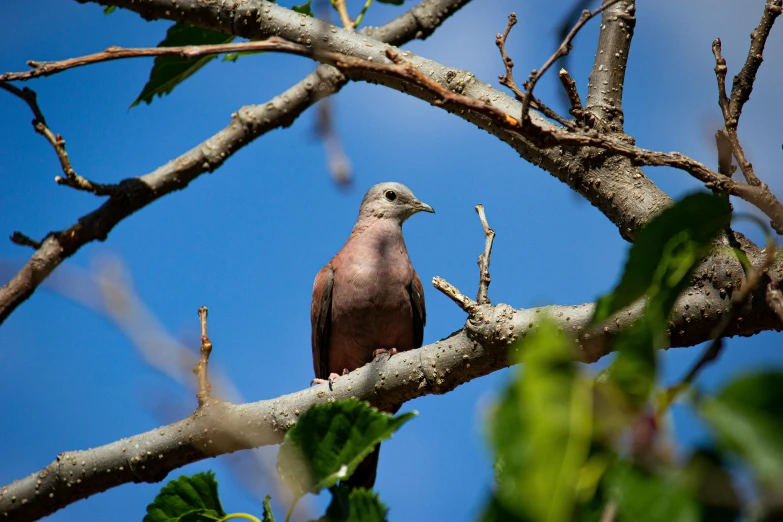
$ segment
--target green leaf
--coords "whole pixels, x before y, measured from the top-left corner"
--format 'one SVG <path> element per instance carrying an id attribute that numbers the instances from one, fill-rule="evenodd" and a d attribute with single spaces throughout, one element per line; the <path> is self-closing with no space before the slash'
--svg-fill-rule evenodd
<path id="1" fill-rule="evenodd" d="M 307 410 L 286 434 L 278 456 L 278 470 L 283 481 L 290 487 L 296 499 L 308 492 L 318 493 L 322 489 L 332 487 L 340 480 L 348 479 L 357 467 L 379 442 L 388 438 L 406 422 L 418 414 L 413 412 L 395 416 L 381 412 L 366 403 L 353 399 L 317 405 Z"/>
<path id="2" fill-rule="evenodd" d="M 628 404 L 637 410 L 646 404 L 655 386 L 657 371 L 657 352 L 655 348 L 655 334 L 665 334 L 665 330 L 655 329 L 651 324 L 649 317 L 645 316 L 627 330 L 620 333 L 614 345 L 619 351 L 617 358 L 608 370 L 609 381 L 622 392 Z"/>
<path id="3" fill-rule="evenodd" d="M 697 522 L 701 520 L 699 506 L 684 486 L 672 477 L 667 479 L 649 474 L 625 462 L 618 462 L 613 469 L 608 472 L 606 480 L 609 497 L 616 503 L 620 520 L 627 520 L 637 522 Z"/>
<path id="4" fill-rule="evenodd" d="M 116 10 L 116 6 L 108 6 L 104 8 L 104 15 L 108 15 L 112 13 Z"/>
<path id="5" fill-rule="evenodd" d="M 653 320 L 665 322 L 677 297 L 688 284 L 690 274 L 695 267 L 709 252 L 713 239 L 730 223 L 731 213 L 729 202 L 725 196 L 699 192 L 688 196 L 662 212 L 640 231 L 631 249 L 621 281 L 612 293 L 599 299 L 592 322 L 598 324 L 647 293 L 651 300 L 648 311 L 654 315 Z"/>
<path id="6" fill-rule="evenodd" d="M 519 344 L 525 371 L 518 371 L 517 376 L 505 392 L 490 424 L 490 436 L 500 462 L 496 498 L 483 517 L 487 520 L 496 520 L 499 515 L 492 514 L 508 512 L 520 519 L 546 520 L 553 522 L 570 520 L 577 499 L 580 474 L 589 454 L 592 437 L 592 393 L 590 379 L 580 374 L 573 360 L 574 348 L 572 340 L 562 333 L 549 321 L 545 320 L 531 335 Z"/>
<path id="7" fill-rule="evenodd" d="M 151 504 L 147 505 L 147 513 L 144 518 L 144 522 L 194 522 L 198 520 L 218 520 L 226 515 L 222 507 L 218 494 L 218 485 L 213 472 L 209 471 L 191 476 L 183 475 L 164 486 Z"/>
<path id="8" fill-rule="evenodd" d="M 743 457 L 761 481 L 772 482 L 783 479 L 783 371 L 768 371 L 738 378 L 727 386 L 713 398 L 702 398 L 697 405 L 698 410 L 717 433 L 721 442 L 726 446 Z"/>
<path id="9" fill-rule="evenodd" d="M 262 522 L 275 522 L 274 514 L 270 503 L 271 497 L 269 494 L 264 499 L 262 503 L 263 509 L 263 513 Z"/>
<path id="10" fill-rule="evenodd" d="M 177 86 L 217 56 L 212 55 L 189 60 L 174 56 L 160 56 L 155 58 L 153 67 L 148 81 L 140 94 L 130 107 L 134 107 L 143 101 L 150 104 L 155 96 L 162 96 L 168 94 Z M 182 23 L 177 23 L 169 28 L 165 39 L 159 43 L 157 47 L 170 47 L 192 45 L 223 44 L 233 41 L 235 36 Z"/>
<path id="11" fill-rule="evenodd" d="M 293 6 L 292 10 L 298 13 L 311 17 L 315 17 L 312 11 L 311 4 L 313 0 L 308 0 L 305 4 Z"/>
<path id="12" fill-rule="evenodd" d="M 335 522 L 387 522 L 388 509 L 380 500 L 377 494 L 373 490 L 360 489 L 351 489 L 346 486 L 339 485 L 331 488 L 332 500 L 322 521 Z"/>
<path id="13" fill-rule="evenodd" d="M 396 5 L 403 5 L 404 1 L 405 0 L 377 0 L 381 3 L 391 4 Z"/>

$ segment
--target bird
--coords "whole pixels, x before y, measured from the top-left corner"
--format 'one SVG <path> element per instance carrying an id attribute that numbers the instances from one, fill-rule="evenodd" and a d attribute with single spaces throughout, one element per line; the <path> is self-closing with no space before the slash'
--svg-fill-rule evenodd
<path id="1" fill-rule="evenodd" d="M 314 383 L 329 383 L 367 363 L 380 354 L 394 354 L 422 346 L 426 314 L 423 286 L 411 263 L 402 232 L 402 225 L 408 218 L 420 212 L 434 213 L 434 209 L 416 198 L 407 186 L 394 182 L 384 182 L 372 186 L 362 199 L 357 220 L 344 246 L 317 274 L 314 281 L 311 307 L 312 351 L 315 376 Z M 344 483 L 352 488 L 370 488 L 374 486 L 380 447 L 380 443 Z M 397 413 L 398 406 L 388 413 Z"/>

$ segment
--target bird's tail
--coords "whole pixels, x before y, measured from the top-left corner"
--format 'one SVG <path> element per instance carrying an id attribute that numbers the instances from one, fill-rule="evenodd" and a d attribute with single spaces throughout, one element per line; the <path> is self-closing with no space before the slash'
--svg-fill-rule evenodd
<path id="1" fill-rule="evenodd" d="M 346 485 L 353 489 L 360 488 L 371 489 L 374 485 L 376 479 L 376 475 L 380 449 L 380 443 L 375 448 L 359 465 L 350 478 L 343 482 Z"/>

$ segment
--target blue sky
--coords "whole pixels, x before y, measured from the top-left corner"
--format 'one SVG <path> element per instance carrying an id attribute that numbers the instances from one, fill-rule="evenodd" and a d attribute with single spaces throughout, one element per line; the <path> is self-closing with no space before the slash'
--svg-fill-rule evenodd
<path id="1" fill-rule="evenodd" d="M 251 402 L 302 389 L 312 379 L 309 310 L 313 276 L 345 242 L 365 189 L 387 179 L 405 183 L 438 214 L 416 216 L 404 225 L 408 250 L 425 286 L 428 315 L 425 343 L 441 339 L 464 324 L 464 313 L 427 283 L 437 274 L 472 295 L 479 281 L 476 262 L 484 237 L 472 206 L 482 202 L 498 235 L 493 253 L 491 299 L 518 307 L 590 302 L 613 286 L 629 248 L 612 224 L 595 209 L 547 173 L 523 161 L 510 148 L 466 122 L 422 102 L 375 85 L 350 84 L 334 99 L 337 125 L 356 174 L 350 190 L 337 190 L 326 169 L 323 147 L 314 134 L 314 111 L 306 112 L 291 128 L 272 132 L 239 152 L 221 168 L 123 221 L 102 244 L 90 244 L 58 269 L 56 280 L 20 307 L 0 328 L 0 408 L 1 484 L 42 468 L 63 451 L 93 447 L 157 427 L 187 414 L 195 405 L 193 394 L 145 362 L 138 342 L 165 356 L 179 341 L 196 356 L 199 306 L 209 305 L 214 367 L 231 381 L 234 396 Z M 222 129 L 239 106 L 265 102 L 313 69 L 312 62 L 296 57 L 266 54 L 228 63 L 213 62 L 166 98 L 128 110 L 148 77 L 152 60 L 120 61 L 79 69 L 31 82 L 51 128 L 65 137 L 76 172 L 107 184 L 149 172 Z M 645 148 L 682 152 L 715 166 L 713 135 L 720 122 L 710 44 L 721 36 L 731 79 L 745 58 L 750 30 L 758 23 L 764 1 L 639 2 L 637 25 L 625 87 L 626 130 Z M 492 481 L 491 458 L 485 445 L 484 418 L 488 405 L 509 375 L 503 371 L 464 385 L 448 395 L 424 397 L 404 405 L 421 413 L 383 447 L 377 487 L 394 520 L 473 520 Z M 66 227 L 99 204 L 99 198 L 54 184 L 59 167 L 51 147 L 30 127 L 31 113 L 21 101 L 0 91 L 0 236 L 19 230 L 35 238 Z M 51 60 L 91 53 L 111 45 L 155 46 L 171 23 L 143 21 L 133 13 L 118 11 L 106 17 L 98 5 L 42 0 L 33 8 L 21 1 L 4 6 L 7 23 L 0 35 L 0 72 L 23 70 L 27 59 Z M 544 62 L 556 45 L 552 33 L 564 4 L 556 1 L 473 1 L 427 41 L 411 43 L 408 49 L 451 66 L 467 69 L 494 86 L 503 70 L 493 39 L 514 9 L 520 20 L 508 43 L 520 78 Z M 781 195 L 783 182 L 774 176 L 783 158 L 783 110 L 777 90 L 783 81 L 783 54 L 768 52 L 740 125 L 740 135 L 759 176 Z M 77 503 L 51 516 L 51 520 L 139 520 L 161 484 L 130 484 Z M 750 339 L 731 339 L 721 361 L 705 371 L 698 384 L 710 390 L 740 371 L 783 363 L 779 333 L 765 333 Z M 99 302 L 95 275 L 122 270 L 149 316 L 125 328 L 78 301 Z M 225 458 L 190 465 L 169 475 L 215 469 L 227 510 L 260 513 L 259 505 Z M 584 95 L 598 27 L 593 22 L 576 38 L 570 70 Z M 699 187 L 686 173 L 669 169 L 648 169 L 648 175 L 675 198 Z M 684 408 L 675 409 L 673 430 L 685 448 L 705 433 Z M 0 240 L 0 276 L 6 281 L 32 251 Z M 662 353 L 667 381 L 680 377 L 699 353 L 698 348 Z M 376 26 L 414 4 L 400 7 L 373 5 L 366 22 Z M 536 94 L 557 107 L 560 97 L 554 75 L 542 80 Z M 279 498 L 262 472 L 252 472 L 252 483 Z M 783 49 L 783 28 L 775 27 L 767 49 Z M 317 515 L 327 499 L 310 499 L 311 515 Z M 231 457 L 231 462 L 253 462 L 248 452 Z M 275 448 L 258 453 L 273 464 Z M 361 3 L 348 0 L 354 13 Z"/>

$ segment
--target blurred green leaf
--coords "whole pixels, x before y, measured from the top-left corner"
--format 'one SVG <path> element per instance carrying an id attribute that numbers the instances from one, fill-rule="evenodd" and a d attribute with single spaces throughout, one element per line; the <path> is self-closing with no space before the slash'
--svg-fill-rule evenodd
<path id="1" fill-rule="evenodd" d="M 783 371 L 769 371 L 748 375 L 734 380 L 713 398 L 701 398 L 697 404 L 698 410 L 717 433 L 722 443 L 745 458 L 758 477 L 765 482 L 778 481 L 783 478 Z"/>
<path id="2" fill-rule="evenodd" d="M 147 505 L 147 513 L 144 518 L 144 522 L 193 522 L 207 520 L 218 520 L 226 515 L 222 507 L 218 494 L 218 485 L 213 472 L 209 471 L 191 476 L 183 475 L 164 486 L 151 504 Z"/>
<path id="3" fill-rule="evenodd" d="M 614 345 L 619 352 L 617 358 L 608 370 L 609 381 L 622 391 L 629 405 L 638 410 L 646 403 L 655 386 L 657 371 L 657 355 L 654 342 L 655 333 L 651 327 L 649 318 L 645 316 L 628 329 L 620 333 Z"/>
<path id="4" fill-rule="evenodd" d="M 696 522 L 701 520 L 699 506 L 684 487 L 671 477 L 667 479 L 652 475 L 621 460 L 607 474 L 606 480 L 609 497 L 615 503 L 620 520 L 639 522 Z"/>
<path id="5" fill-rule="evenodd" d="M 270 499 L 271 501 L 271 496 L 267 495 L 262 502 L 263 511 L 262 522 L 275 522 L 275 518 L 274 513 L 272 509 Z"/>
<path id="6" fill-rule="evenodd" d="M 326 516 L 320 520 L 331 522 L 387 522 L 388 509 L 380 500 L 377 494 L 373 490 L 359 489 L 351 489 L 346 486 L 339 485 L 331 488 L 332 500 L 326 511 Z"/>
<path id="7" fill-rule="evenodd" d="M 688 196 L 662 212 L 640 231 L 631 249 L 621 281 L 612 293 L 599 299 L 592 322 L 598 324 L 647 293 L 653 303 L 648 304 L 648 311 L 654 314 L 653 321 L 665 321 L 677 297 L 688 284 L 691 271 L 710 251 L 712 240 L 730 223 L 731 211 L 727 197 L 700 192 Z"/>
<path id="8" fill-rule="evenodd" d="M 311 6 L 313 0 L 308 0 L 305 4 L 297 5 L 298 6 L 293 6 L 292 10 L 298 13 L 303 14 L 310 17 L 314 17 Z"/>
<path id="9" fill-rule="evenodd" d="M 702 511 L 702 519 L 711 522 L 732 522 L 738 520 L 740 515 L 740 500 L 732 483 L 730 474 L 721 461 L 721 456 L 713 449 L 702 448 L 694 451 L 685 467 L 690 484 L 689 488 L 701 505 Z"/>
<path id="10" fill-rule="evenodd" d="M 104 9 L 104 15 L 108 15 L 112 13 L 116 10 L 116 6 L 106 6 Z"/>
<path id="11" fill-rule="evenodd" d="M 134 107 L 143 101 L 150 104 L 155 96 L 162 96 L 170 93 L 174 88 L 217 56 L 213 55 L 189 60 L 174 56 L 159 56 L 155 58 L 149 79 L 139 96 L 130 106 Z M 165 39 L 159 43 L 157 47 L 171 47 L 191 45 L 222 44 L 232 42 L 236 36 L 201 28 L 182 23 L 177 23 L 169 28 Z"/>
<path id="12" fill-rule="evenodd" d="M 321 489 L 334 486 L 338 481 L 348 479 L 362 461 L 380 441 L 388 438 L 407 421 L 416 416 L 415 412 L 393 416 L 378 410 L 361 401 L 352 399 L 317 405 L 307 410 L 286 434 L 278 456 L 278 470 L 283 481 L 290 487 L 296 499 L 308 492 L 318 493 Z"/>
<path id="13" fill-rule="evenodd" d="M 497 519 L 493 513 L 509 511 L 518 518 L 557 522 L 570 520 L 576 501 L 580 473 L 589 453 L 591 441 L 592 393 L 590 380 L 579 373 L 575 362 L 573 341 L 545 319 L 531 335 L 519 344 L 524 370 L 518 374 L 504 394 L 490 425 L 491 439 L 501 461 L 496 498 L 484 516 L 485 521 Z"/>

